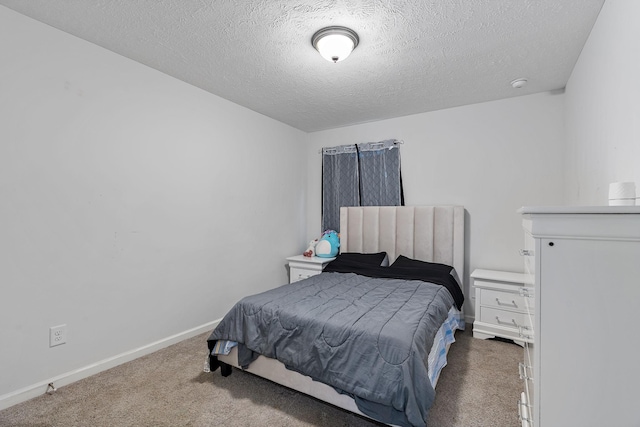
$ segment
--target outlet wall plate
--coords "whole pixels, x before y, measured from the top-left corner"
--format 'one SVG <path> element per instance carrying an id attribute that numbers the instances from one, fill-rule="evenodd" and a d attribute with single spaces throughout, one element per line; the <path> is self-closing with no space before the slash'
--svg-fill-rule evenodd
<path id="1" fill-rule="evenodd" d="M 67 335 L 67 324 L 50 327 L 50 341 L 49 345 L 52 347 L 60 345 L 66 343 Z"/>

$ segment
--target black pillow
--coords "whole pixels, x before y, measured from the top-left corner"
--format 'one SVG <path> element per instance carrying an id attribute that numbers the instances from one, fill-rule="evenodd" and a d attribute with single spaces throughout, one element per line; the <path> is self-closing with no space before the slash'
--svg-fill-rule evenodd
<path id="1" fill-rule="evenodd" d="M 422 268 L 424 269 L 441 271 L 447 273 L 449 273 L 452 267 L 444 264 L 435 263 L 413 259 L 407 257 L 400 254 L 397 259 L 393 263 L 390 267 L 411 268 Z"/>
<path id="2" fill-rule="evenodd" d="M 336 259 L 330 262 L 324 270 L 329 272 L 334 271 L 344 272 L 350 270 L 351 268 L 374 267 L 380 267 L 387 258 L 386 252 L 380 252 L 378 253 L 341 253 L 337 255 Z"/>
<path id="3" fill-rule="evenodd" d="M 464 301 L 464 295 L 461 289 L 461 285 L 454 268 L 448 265 L 417 260 L 400 255 L 392 265 L 387 268 L 389 272 L 398 278 L 415 279 L 438 284 L 445 286 L 449 291 L 453 297 L 458 309 L 462 309 L 462 305 Z"/>

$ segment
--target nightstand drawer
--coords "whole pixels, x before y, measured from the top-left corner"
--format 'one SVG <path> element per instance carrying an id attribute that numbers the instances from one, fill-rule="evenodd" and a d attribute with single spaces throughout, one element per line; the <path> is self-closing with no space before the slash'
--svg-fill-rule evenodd
<path id="1" fill-rule="evenodd" d="M 525 297 L 518 294 L 498 291 L 489 289 L 481 289 L 480 296 L 480 305 L 502 309 L 506 309 L 526 313 Z"/>
<path id="2" fill-rule="evenodd" d="M 533 318 L 524 313 L 510 311 L 487 307 L 481 307 L 480 312 L 480 321 L 486 323 L 512 329 L 516 332 L 522 327 L 530 330 L 532 329 L 531 320 Z"/>
<path id="3" fill-rule="evenodd" d="M 290 268 L 290 283 L 293 283 L 313 276 L 321 273 L 321 271 L 317 271 L 306 269 L 294 268 Z"/>

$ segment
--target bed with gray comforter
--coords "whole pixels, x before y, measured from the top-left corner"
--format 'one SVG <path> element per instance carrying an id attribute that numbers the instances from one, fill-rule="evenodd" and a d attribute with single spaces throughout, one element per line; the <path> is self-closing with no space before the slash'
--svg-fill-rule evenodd
<path id="1" fill-rule="evenodd" d="M 461 308 L 463 296 L 453 267 L 429 263 L 429 271 L 420 271 L 414 267 L 351 267 L 330 269 L 316 276 L 242 299 L 227 314 L 209 338 L 209 349 L 213 348 L 217 340 L 238 341 L 238 362 L 245 368 L 259 355 L 279 360 L 288 368 L 329 385 L 353 397 L 360 411 L 379 421 L 402 426 L 425 426 L 428 411 L 434 400 L 435 392 L 428 378 L 427 358 L 435 335 L 453 304 Z M 210 356 L 212 368 L 218 367 L 216 356 Z"/>

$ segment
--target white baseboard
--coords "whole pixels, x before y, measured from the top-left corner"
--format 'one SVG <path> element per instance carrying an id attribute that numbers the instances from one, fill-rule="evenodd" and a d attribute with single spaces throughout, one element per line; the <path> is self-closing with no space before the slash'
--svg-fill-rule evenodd
<path id="1" fill-rule="evenodd" d="M 57 376 L 43 381 L 0 396 L 0 410 L 5 409 L 16 404 L 26 401 L 39 396 L 47 392 L 49 384 L 53 384 L 56 388 L 64 386 L 119 365 L 133 360 L 200 334 L 213 330 L 222 319 L 219 319 L 202 325 L 157 341 L 147 345 L 113 356 L 95 363 Z M 207 348 L 203 346 L 203 365 L 205 359 L 204 354 Z"/>

